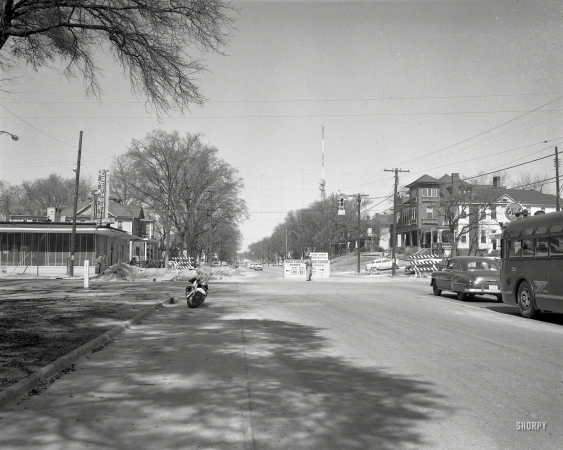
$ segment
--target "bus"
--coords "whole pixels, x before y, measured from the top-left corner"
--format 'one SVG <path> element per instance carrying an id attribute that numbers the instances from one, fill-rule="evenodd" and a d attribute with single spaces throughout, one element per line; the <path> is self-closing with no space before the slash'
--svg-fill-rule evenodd
<path id="1" fill-rule="evenodd" d="M 554 212 L 535 216 L 523 217 L 510 223 L 503 229 L 501 248 L 501 293 L 503 302 L 510 305 L 518 306 L 522 317 L 531 318 L 541 311 L 557 313 L 563 313 L 563 212 Z"/>

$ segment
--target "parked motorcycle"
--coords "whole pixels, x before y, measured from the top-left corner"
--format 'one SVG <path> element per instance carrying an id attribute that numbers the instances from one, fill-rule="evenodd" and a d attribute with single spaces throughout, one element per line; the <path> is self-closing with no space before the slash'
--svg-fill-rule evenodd
<path id="1" fill-rule="evenodd" d="M 191 308 L 195 308 L 202 304 L 205 300 L 207 295 L 208 289 L 208 285 L 206 281 L 198 277 L 193 277 L 195 278 L 190 279 L 187 287 L 186 288 L 186 294 L 187 306 Z"/>

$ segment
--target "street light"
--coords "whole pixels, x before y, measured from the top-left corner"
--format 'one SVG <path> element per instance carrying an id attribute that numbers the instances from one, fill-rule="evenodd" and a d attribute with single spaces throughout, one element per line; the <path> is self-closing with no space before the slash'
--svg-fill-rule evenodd
<path id="1" fill-rule="evenodd" d="M 0 131 L 0 134 L 6 134 L 10 136 L 12 140 L 17 141 L 19 140 L 19 137 L 17 135 L 10 133 L 6 131 Z"/>

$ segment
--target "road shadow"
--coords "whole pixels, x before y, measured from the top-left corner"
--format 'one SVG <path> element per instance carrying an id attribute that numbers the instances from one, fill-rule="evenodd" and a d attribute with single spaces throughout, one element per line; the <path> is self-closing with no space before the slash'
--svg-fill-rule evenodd
<path id="1" fill-rule="evenodd" d="M 443 421 L 454 412 L 435 384 L 412 377 L 394 373 L 378 365 L 364 366 L 331 354 L 331 348 L 320 329 L 292 322 L 241 317 L 237 306 L 218 302 L 207 302 L 207 308 L 165 310 L 173 316 L 161 321 L 158 315 L 93 356 L 84 369 L 65 376 L 65 390 L 57 393 L 55 385 L 42 394 L 49 407 L 36 411 L 20 408 L 11 412 L 10 425 L 3 419 L 0 447 L 13 449 L 40 448 L 40 442 L 49 442 L 52 448 L 102 448 L 112 450 L 135 448 L 278 449 L 386 449 L 434 447 L 440 443 L 428 441 L 419 429 L 430 421 Z M 97 377 L 87 374 L 102 369 Z"/>
<path id="2" fill-rule="evenodd" d="M 541 312 L 532 319 L 531 320 L 540 322 L 556 324 L 559 325 L 563 325 L 563 314 L 552 313 L 546 312 Z M 521 317 L 521 315 L 518 307 L 513 306 L 509 305 L 500 305 L 498 306 L 488 306 L 487 309 L 496 312 L 508 315 L 516 316 Z"/>

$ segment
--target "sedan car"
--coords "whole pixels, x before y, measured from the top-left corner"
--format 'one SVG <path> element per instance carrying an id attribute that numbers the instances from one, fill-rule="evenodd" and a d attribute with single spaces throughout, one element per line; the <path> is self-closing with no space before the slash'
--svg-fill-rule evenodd
<path id="1" fill-rule="evenodd" d="M 263 270 L 263 268 L 262 264 L 258 263 L 254 266 L 255 271 L 256 270 Z"/>
<path id="2" fill-rule="evenodd" d="M 257 263 L 252 262 L 249 264 L 249 268 L 252 269 L 254 269 L 256 264 Z"/>
<path id="3" fill-rule="evenodd" d="M 433 289 L 433 294 L 439 296 L 444 291 L 450 291 L 456 293 L 459 300 L 467 300 L 472 298 L 476 295 L 492 295 L 496 297 L 498 301 L 502 301 L 500 290 L 500 273 L 498 264 L 493 258 L 487 257 L 464 256 L 450 258 L 445 268 L 441 270 L 433 272 L 431 278 L 431 285 Z"/>
<path id="4" fill-rule="evenodd" d="M 390 259 L 386 258 L 381 258 L 373 260 L 371 263 L 366 264 L 366 271 L 377 271 L 381 270 L 392 269 L 392 262 Z"/>

